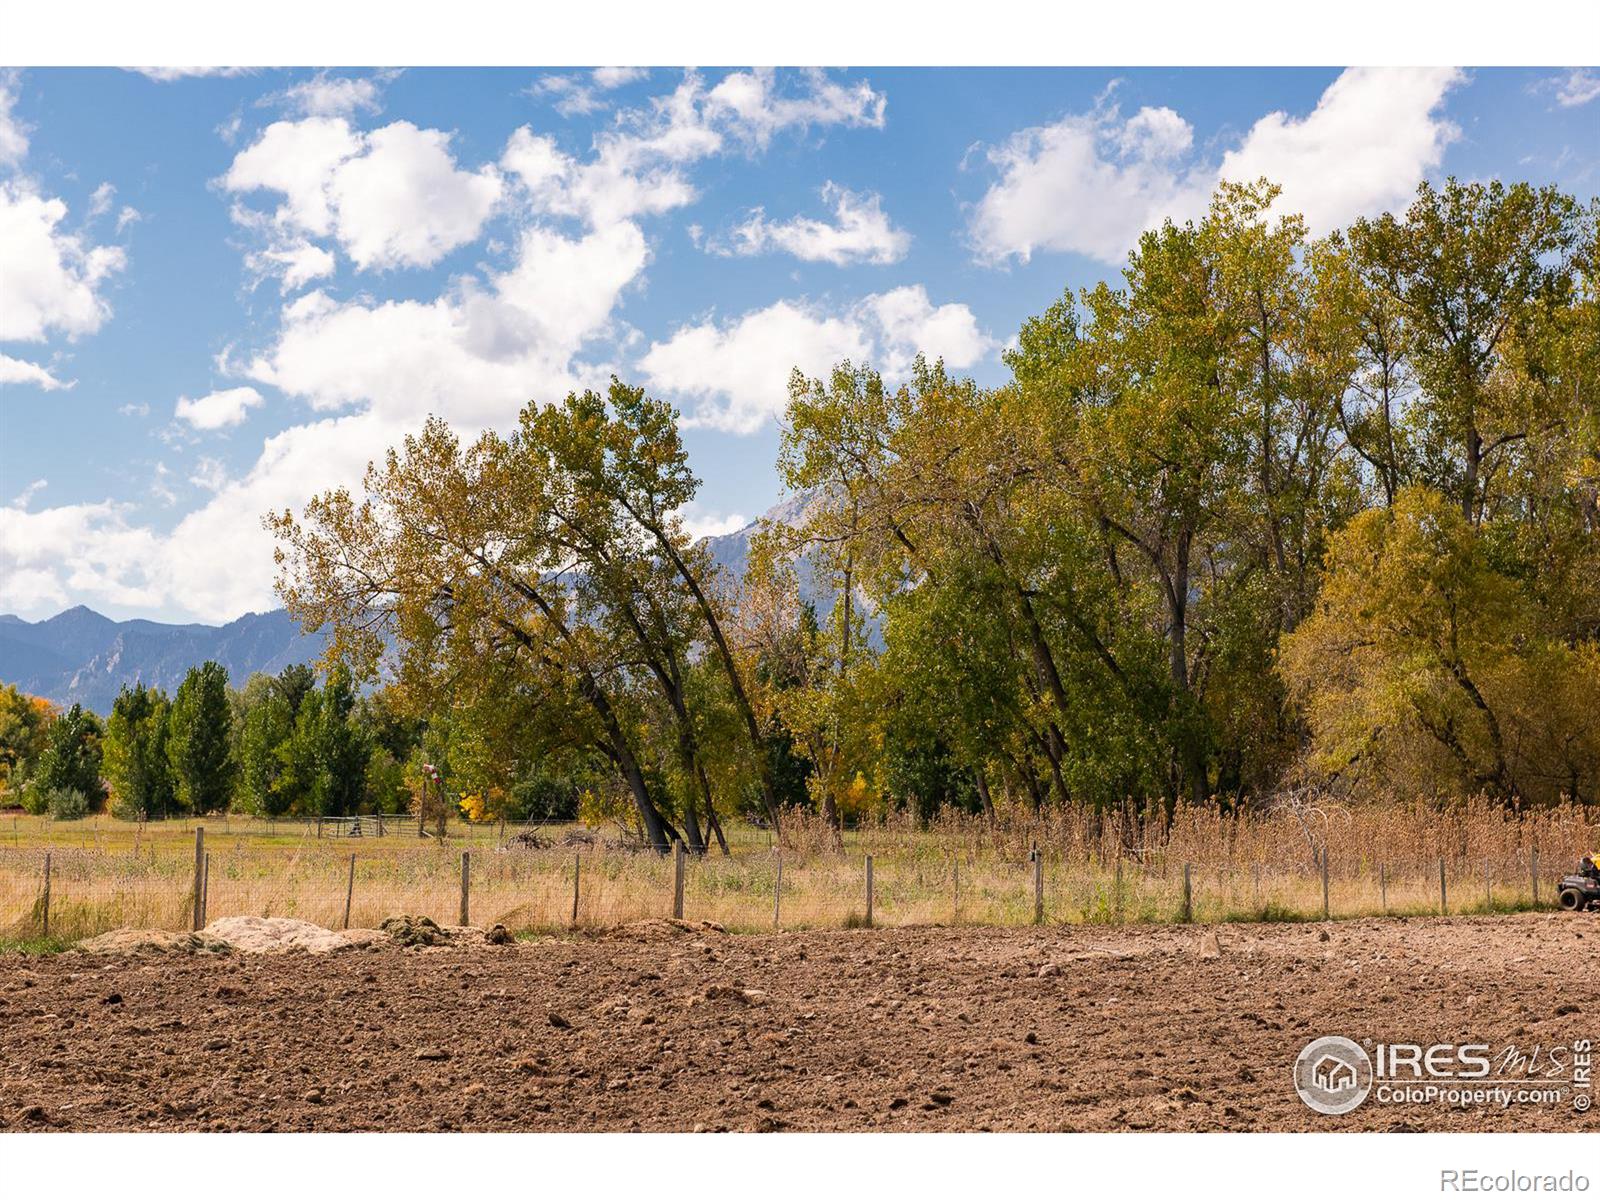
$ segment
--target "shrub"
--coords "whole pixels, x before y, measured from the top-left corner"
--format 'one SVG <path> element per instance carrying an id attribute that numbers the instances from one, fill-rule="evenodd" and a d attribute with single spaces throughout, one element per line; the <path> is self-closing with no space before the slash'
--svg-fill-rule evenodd
<path id="1" fill-rule="evenodd" d="M 46 806 L 51 817 L 56 820 L 82 820 L 87 814 L 89 806 L 87 798 L 83 792 L 75 788 L 59 787 L 43 793 Z"/>
<path id="2" fill-rule="evenodd" d="M 48 791 L 40 785 L 37 780 L 30 780 L 23 788 L 20 795 L 20 804 L 28 814 L 36 816 L 44 814 L 47 810 L 48 798 Z"/>

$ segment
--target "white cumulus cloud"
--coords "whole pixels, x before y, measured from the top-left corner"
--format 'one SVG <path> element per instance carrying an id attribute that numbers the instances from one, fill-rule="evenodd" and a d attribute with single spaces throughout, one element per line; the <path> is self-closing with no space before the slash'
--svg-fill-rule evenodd
<path id="1" fill-rule="evenodd" d="M 171 592 L 162 543 L 151 530 L 129 523 L 130 507 L 113 502 L 61 505 L 29 513 L 22 496 L 18 502 L 0 509 L 0 610 L 30 613 L 84 601 L 140 606 L 159 606 Z"/>
<path id="2" fill-rule="evenodd" d="M 824 374 L 842 359 L 875 364 L 891 381 L 905 376 L 919 353 L 960 370 L 971 366 L 993 350 L 996 342 L 981 330 L 973 313 L 964 303 L 934 305 L 922 286 L 908 286 L 869 296 L 846 309 L 830 313 L 808 303 L 783 300 L 725 323 L 709 320 L 681 328 L 665 341 L 654 343 L 640 361 L 640 369 L 653 388 L 695 404 L 686 423 L 741 434 L 753 433 L 782 413 L 787 402 L 789 374 L 794 367 L 811 376 Z"/>
<path id="3" fill-rule="evenodd" d="M 878 194 L 857 194 L 830 182 L 822 190 L 822 199 L 834 208 L 833 222 L 798 216 L 787 221 L 770 221 L 760 207 L 723 237 L 710 239 L 705 246 L 712 253 L 727 256 L 748 256 L 780 251 L 805 261 L 819 261 L 842 267 L 854 263 L 891 264 L 904 258 L 912 241 L 909 233 L 894 226 L 883 209 Z"/>
<path id="4" fill-rule="evenodd" d="M 283 239 L 333 237 L 360 270 L 431 266 L 452 250 L 476 239 L 501 197 L 503 182 L 493 165 L 475 172 L 458 169 L 450 149 L 450 134 L 398 121 L 369 133 L 357 132 L 343 116 L 274 122 L 236 158 L 221 181 L 228 190 L 244 195 L 257 190 L 275 191 L 285 198 L 270 220 Z M 248 225 L 253 214 L 244 209 L 237 215 Z"/>
<path id="5" fill-rule="evenodd" d="M 63 200 L 34 192 L 24 181 L 0 182 L 0 341 L 41 341 L 54 332 L 71 338 L 95 332 L 110 315 L 110 306 L 102 291 L 108 279 L 126 265 L 125 253 L 120 247 L 91 244 L 83 235 L 61 228 L 69 210 Z"/>
<path id="6" fill-rule="evenodd" d="M 13 70 L 0 70 L 0 169 L 21 163 L 26 156 L 29 144 L 28 131 L 14 112 L 17 95 L 17 72 Z"/>
<path id="7" fill-rule="evenodd" d="M 535 212 L 580 218 L 595 226 L 683 207 L 697 198 L 686 168 L 731 146 L 751 152 L 763 151 L 778 131 L 836 125 L 882 128 L 886 99 L 865 81 L 845 85 L 821 71 L 810 70 L 782 77 L 771 71 L 731 72 L 709 90 L 701 74 L 690 71 L 671 92 L 652 98 L 648 105 L 618 113 L 613 125 L 595 135 L 592 155 L 585 160 L 564 153 L 552 137 L 525 127 L 512 134 L 500 165 L 517 179 Z"/>
<path id="8" fill-rule="evenodd" d="M 1217 162 L 1194 154 L 1192 126 L 1172 109 L 1146 107 L 1124 121 L 1115 106 L 1101 105 L 1090 113 L 1070 115 L 1053 124 L 1022 130 L 987 153 L 1000 176 L 971 211 L 969 235 L 980 260 L 1028 259 L 1038 251 L 1076 252 L 1113 264 L 1123 258 L 1142 232 L 1167 220 L 1200 216 L 1218 180 L 1249 181 L 1264 176 L 1283 186 L 1280 209 L 1302 212 L 1319 233 L 1403 202 L 1427 173 L 1438 167 L 1458 129 L 1441 113 L 1446 95 L 1466 77 L 1450 68 L 1350 68 L 1334 80 L 1308 115 L 1273 112 L 1257 120 L 1240 142 Z"/>
<path id="9" fill-rule="evenodd" d="M 0 386 L 11 384 L 33 385 L 47 391 L 73 387 L 72 382 L 63 382 L 48 369 L 35 363 L 0 354 Z"/>
<path id="10" fill-rule="evenodd" d="M 320 72 L 308 80 L 302 81 L 264 99 L 261 103 L 274 103 L 305 116 L 324 117 L 352 116 L 362 112 L 375 113 L 381 109 L 381 85 L 387 78 L 332 76 L 325 72 Z"/>
<path id="11" fill-rule="evenodd" d="M 263 396 L 253 387 L 243 386 L 213 392 L 195 399 L 180 396 L 175 407 L 174 416 L 197 430 L 214 431 L 233 427 L 242 423 L 250 411 L 263 403 Z"/>
<path id="12" fill-rule="evenodd" d="M 772 69 L 732 72 L 711 89 L 706 99 L 706 110 L 711 121 L 726 121 L 737 135 L 764 148 L 778 131 L 793 127 L 804 129 L 817 125 L 882 128 L 885 121 L 886 97 L 864 80 L 851 84 L 841 83 L 817 68 L 801 72 L 799 89 L 786 89 Z"/>
<path id="13" fill-rule="evenodd" d="M 308 241 L 301 241 L 249 253 L 246 257 L 246 267 L 259 276 L 277 275 L 280 279 L 281 290 L 285 292 L 298 290 L 314 280 L 334 275 L 336 268 L 336 258 L 331 252 Z"/>
<path id="14" fill-rule="evenodd" d="M 529 94 L 551 98 L 554 107 L 561 115 L 570 117 L 589 114 L 608 107 L 608 101 L 602 94 L 643 79 L 648 73 L 647 69 L 635 67 L 602 67 L 589 72 L 586 76 L 570 75 L 547 75 L 535 82 L 529 90 Z"/>

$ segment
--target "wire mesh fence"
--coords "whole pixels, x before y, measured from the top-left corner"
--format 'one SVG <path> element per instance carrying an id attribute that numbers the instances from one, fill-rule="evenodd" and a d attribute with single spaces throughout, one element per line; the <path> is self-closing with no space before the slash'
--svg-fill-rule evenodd
<path id="1" fill-rule="evenodd" d="M 394 914 L 426 915 L 442 923 L 503 924 L 510 930 L 597 929 L 674 915 L 745 931 L 793 928 L 970 924 L 1209 922 L 1498 912 L 1554 905 L 1556 880 L 1576 855 L 1530 847 L 1479 858 L 1467 852 L 1446 856 L 1314 853 L 1289 861 L 1190 860 L 1173 853 L 1087 853 L 1047 843 L 1018 855 L 931 837 L 916 843 L 863 834 L 845 849 L 796 851 L 750 837 L 729 856 L 658 855 L 573 832 L 571 845 L 490 828 L 445 841 L 397 836 L 319 837 L 308 827 L 288 835 L 218 822 L 201 835 L 173 827 L 129 845 L 87 835 L 38 845 L 0 844 L 0 936 L 79 938 L 118 928 L 185 929 L 228 916 L 291 917 L 330 928 L 373 927 Z"/>

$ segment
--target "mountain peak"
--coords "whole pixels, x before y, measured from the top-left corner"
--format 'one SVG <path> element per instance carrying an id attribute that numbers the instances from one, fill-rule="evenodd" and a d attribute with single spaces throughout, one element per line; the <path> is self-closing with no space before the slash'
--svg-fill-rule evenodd
<path id="1" fill-rule="evenodd" d="M 296 622 L 281 609 L 259 614 L 247 614 L 221 627 L 199 624 L 174 625 L 144 620 L 114 621 L 81 604 L 37 623 L 6 621 L 0 624 L 0 680 L 64 706 L 77 702 L 100 714 L 107 714 L 119 690 L 136 682 L 173 692 L 191 667 L 211 659 L 222 665 L 237 686 L 258 671 L 275 674 L 290 664 L 314 662 L 324 650 L 326 637 L 304 635 Z"/>

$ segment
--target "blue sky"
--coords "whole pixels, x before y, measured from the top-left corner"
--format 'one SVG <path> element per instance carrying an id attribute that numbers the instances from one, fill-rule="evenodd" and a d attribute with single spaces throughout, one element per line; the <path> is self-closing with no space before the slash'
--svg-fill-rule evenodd
<path id="1" fill-rule="evenodd" d="M 1555 182 L 1586 200 L 1600 191 L 1600 72 L 1577 69 L 856 69 L 827 72 L 494 69 L 176 73 L 57 69 L 0 72 L 0 609 L 36 618 L 80 602 L 117 616 L 216 621 L 273 606 L 270 545 L 259 516 L 343 481 L 432 412 L 465 432 L 508 424 L 521 404 L 622 375 L 679 404 L 703 492 L 688 521 L 709 532 L 756 517 L 780 496 L 772 465 L 789 369 L 818 373 L 846 354 L 900 376 L 919 349 L 990 382 L 1002 377 L 998 354 L 1023 320 L 1071 289 L 1112 276 L 1142 227 L 1199 212 L 1218 177 L 1272 176 L 1320 232 L 1404 202 L 1420 179 L 1451 175 Z"/>

